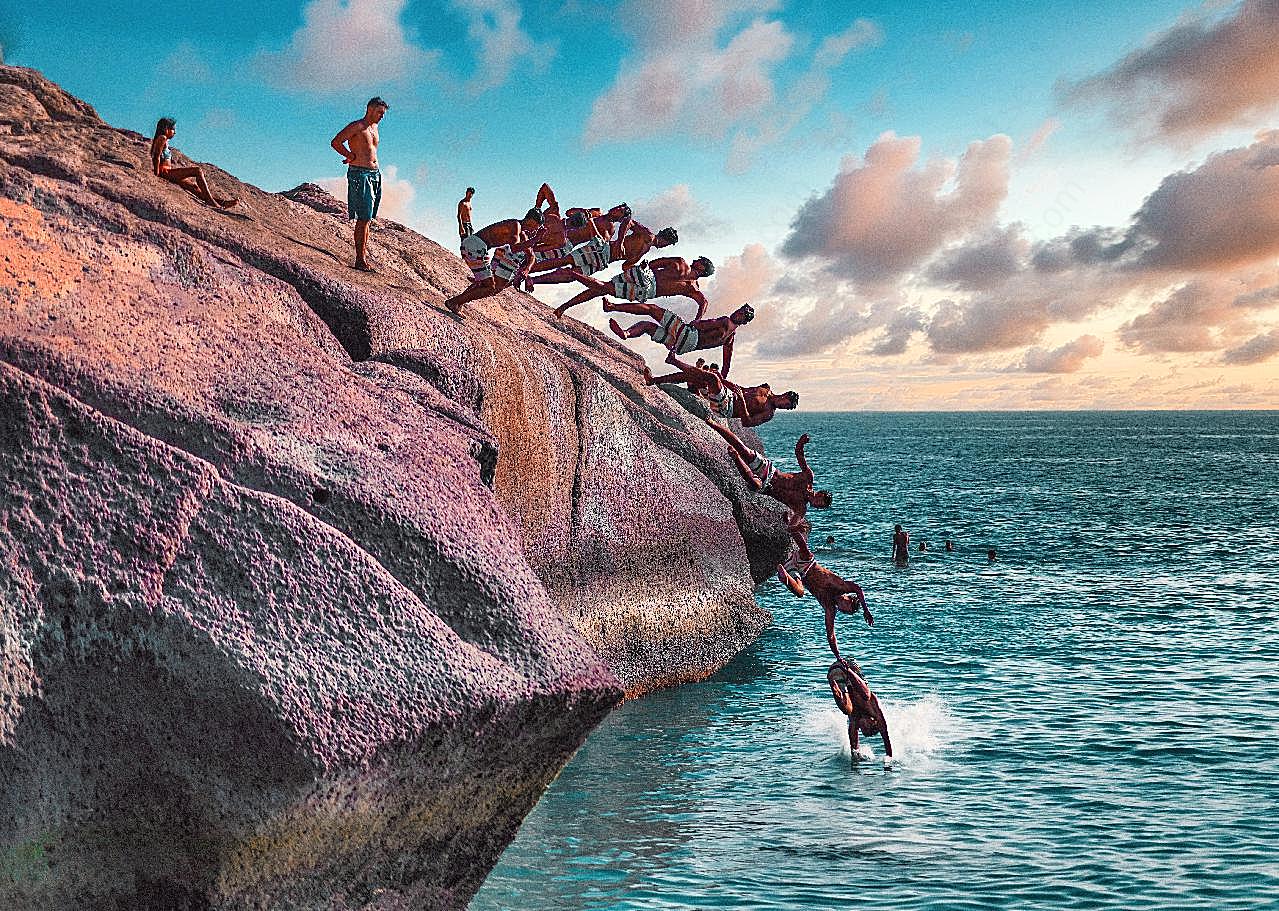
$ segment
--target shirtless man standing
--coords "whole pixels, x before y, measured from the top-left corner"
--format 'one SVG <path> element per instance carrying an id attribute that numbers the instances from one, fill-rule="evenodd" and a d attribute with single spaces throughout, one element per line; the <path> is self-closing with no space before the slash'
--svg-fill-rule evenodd
<path id="1" fill-rule="evenodd" d="M 463 198 L 458 202 L 457 215 L 460 236 L 463 240 L 474 233 L 472 221 L 472 200 L 476 190 L 472 187 L 467 187 Z"/>
<path id="2" fill-rule="evenodd" d="M 698 319 L 687 323 L 675 313 L 653 304 L 634 304 L 612 303 L 606 298 L 603 305 L 604 312 L 623 312 L 651 317 L 651 321 L 641 321 L 624 330 L 616 320 L 610 319 L 609 328 L 622 340 L 632 339 L 647 334 L 654 341 L 677 355 L 722 346 L 722 367 L 719 377 L 726 378 L 730 370 L 736 330 L 754 319 L 754 309 L 747 303 L 728 316 L 706 319 Z"/>
<path id="3" fill-rule="evenodd" d="M 820 565 L 808 547 L 806 539 L 795 522 L 790 530 L 798 551 L 796 563 L 799 568 L 792 573 L 782 563 L 777 566 L 778 579 L 798 598 L 804 597 L 806 585 L 824 610 L 825 628 L 828 644 L 838 663 L 848 666 L 849 670 L 856 670 L 856 666 L 840 655 L 834 625 L 836 612 L 853 615 L 860 611 L 868 626 L 873 626 L 874 621 L 867 604 L 863 590 L 857 583 L 845 580 L 834 572 Z"/>
<path id="4" fill-rule="evenodd" d="M 909 562 L 910 556 L 909 548 L 910 546 L 910 536 L 899 523 L 894 526 L 894 533 L 892 539 L 892 552 L 894 562 L 900 565 L 905 565 Z"/>
<path id="5" fill-rule="evenodd" d="M 859 732 L 868 735 L 879 734 L 884 747 L 886 766 L 890 764 L 893 754 L 886 720 L 877 699 L 856 667 L 837 661 L 830 666 L 827 675 L 828 683 L 838 706 L 848 719 L 848 734 L 853 764 L 859 760 L 858 747 Z"/>
<path id="6" fill-rule="evenodd" d="M 708 302 L 697 286 L 697 279 L 712 276 L 715 267 L 707 257 L 698 257 L 691 265 L 681 258 L 668 257 L 638 263 L 635 267 L 623 271 L 606 283 L 574 271 L 573 278 L 588 288 L 556 309 L 556 315 L 562 317 L 567 310 L 581 303 L 610 294 L 641 305 L 653 298 L 671 296 L 686 296 L 698 305 L 696 320 L 701 320 Z M 610 311 L 606 303 L 604 310 Z"/>
<path id="7" fill-rule="evenodd" d="M 377 214 L 382 194 L 382 184 L 377 155 L 379 140 L 378 124 L 390 106 L 379 96 L 368 100 L 364 116 L 343 128 L 331 141 L 331 147 L 341 155 L 348 166 L 348 217 L 356 221 L 354 235 L 356 256 L 353 268 L 368 272 L 374 271 L 367 261 L 366 252 L 370 223 Z"/>
<path id="8" fill-rule="evenodd" d="M 716 368 L 684 363 L 671 351 L 665 361 L 678 368 L 680 372 L 654 378 L 648 367 L 644 367 L 645 385 L 653 385 L 671 383 L 685 383 L 691 391 L 699 394 L 709 402 L 713 414 L 726 419 L 737 418 L 746 427 L 760 426 L 772 419 L 777 409 L 793 410 L 798 406 L 799 394 L 793 391 L 778 395 L 773 393 L 767 383 L 758 386 L 744 387 L 726 380 Z"/>
<path id="9" fill-rule="evenodd" d="M 776 499 L 788 508 L 787 525 L 794 531 L 805 516 L 807 508 L 828 509 L 832 502 L 832 494 L 826 490 L 814 490 L 814 476 L 805 459 L 804 448 L 811 438 L 806 432 L 798 440 L 795 447 L 795 455 L 801 471 L 790 473 L 777 470 L 771 461 L 747 446 L 728 428 L 706 419 L 705 423 L 722 436 L 730 445 L 730 453 L 744 478 L 751 487 Z"/>

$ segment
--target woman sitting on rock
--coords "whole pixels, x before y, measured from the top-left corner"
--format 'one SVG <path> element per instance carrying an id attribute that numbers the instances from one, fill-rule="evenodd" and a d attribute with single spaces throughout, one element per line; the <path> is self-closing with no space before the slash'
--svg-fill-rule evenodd
<path id="1" fill-rule="evenodd" d="M 220 199 L 213 195 L 200 168 L 196 167 L 175 167 L 172 163 L 172 152 L 168 145 L 176 131 L 175 119 L 166 117 L 159 120 L 150 147 L 150 154 L 154 173 L 163 179 L 174 183 L 211 206 L 218 208 L 227 209 L 237 205 L 237 200 L 233 198 Z"/>

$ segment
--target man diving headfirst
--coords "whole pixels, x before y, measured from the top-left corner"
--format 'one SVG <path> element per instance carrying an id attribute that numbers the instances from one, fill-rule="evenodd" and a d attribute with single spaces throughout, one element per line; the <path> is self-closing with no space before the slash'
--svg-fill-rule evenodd
<path id="1" fill-rule="evenodd" d="M 835 633 L 834 621 L 837 612 L 852 615 L 860 610 L 867 625 L 872 627 L 874 622 L 862 589 L 857 583 L 846 580 L 819 564 L 810 550 L 799 522 L 791 522 L 791 534 L 796 546 L 792 571 L 784 563 L 777 566 L 778 579 L 797 597 L 802 598 L 805 593 L 805 585 L 824 610 L 825 628 L 828 644 L 838 663 L 847 665 L 849 670 L 856 671 L 856 665 L 848 662 L 840 654 Z"/>
<path id="2" fill-rule="evenodd" d="M 645 385 L 675 383 L 685 384 L 709 402 L 712 414 L 725 419 L 736 418 L 746 427 L 760 426 L 772 419 L 777 409 L 793 410 L 797 407 L 799 396 L 797 392 L 791 391 L 784 394 L 774 394 L 767 383 L 758 386 L 744 387 L 726 380 L 715 367 L 689 364 L 681 360 L 671 351 L 665 361 L 678 368 L 680 372 L 654 378 L 648 367 L 644 367 Z"/>
<path id="3" fill-rule="evenodd" d="M 848 719 L 848 735 L 853 763 L 859 760 L 858 747 L 859 733 L 870 735 L 879 734 L 884 747 L 886 766 L 893 755 L 886 719 L 877 699 L 860 673 L 860 669 L 845 662 L 835 661 L 828 670 L 827 677 L 831 691 L 840 710 Z"/>
<path id="4" fill-rule="evenodd" d="M 627 340 L 648 334 L 654 342 L 664 345 L 671 352 L 681 355 L 694 351 L 722 347 L 722 367 L 719 377 L 726 378 L 730 368 L 736 330 L 754 319 L 754 310 L 749 304 L 745 304 L 729 315 L 710 319 L 696 319 L 687 323 L 675 313 L 654 304 L 642 303 L 614 303 L 605 298 L 603 305 L 604 312 L 623 312 L 651 317 L 651 321 L 645 320 L 624 329 L 614 320 L 610 319 L 609 327 L 620 339 Z"/>
<path id="5" fill-rule="evenodd" d="M 655 233 L 627 215 L 617 230 L 617 239 L 610 240 L 602 230 L 596 228 L 594 235 L 572 249 L 568 255 L 558 259 L 540 261 L 534 268 L 535 276 L 530 280 L 535 284 L 551 284 L 577 281 L 577 274 L 592 275 L 604 269 L 611 262 L 622 261 L 623 270 L 634 268 L 646 254 L 652 250 L 670 246 L 678 242 L 678 232 L 672 226 Z"/>
<path id="6" fill-rule="evenodd" d="M 788 508 L 787 524 L 794 530 L 804 517 L 809 506 L 819 509 L 830 508 L 832 501 L 831 491 L 813 488 L 814 475 L 805 459 L 804 448 L 811 438 L 806 432 L 796 441 L 795 456 L 800 468 L 799 472 L 789 473 L 776 469 L 771 460 L 747 446 L 733 431 L 710 420 L 704 422 L 730 443 L 730 453 L 744 478 L 752 488 L 777 500 Z"/>
<path id="7" fill-rule="evenodd" d="M 559 261 L 567 257 L 573 246 L 568 235 L 569 227 L 561 213 L 559 204 L 549 183 L 543 183 L 539 189 L 534 208 L 542 215 L 542 232 L 534 248 L 534 269 L 540 263 Z"/>
<path id="8" fill-rule="evenodd" d="M 587 289 L 557 308 L 556 313 L 560 317 L 571 308 L 592 299 L 613 295 L 628 301 L 641 304 L 658 297 L 686 296 L 698 304 L 696 319 L 701 320 L 708 302 L 697 285 L 698 279 L 708 277 L 714 273 L 714 266 L 707 257 L 699 257 L 690 264 L 678 256 L 638 262 L 632 269 L 625 269 L 606 283 L 574 271 L 573 278 L 584 285 Z M 610 310 L 606 303 L 604 310 Z"/>

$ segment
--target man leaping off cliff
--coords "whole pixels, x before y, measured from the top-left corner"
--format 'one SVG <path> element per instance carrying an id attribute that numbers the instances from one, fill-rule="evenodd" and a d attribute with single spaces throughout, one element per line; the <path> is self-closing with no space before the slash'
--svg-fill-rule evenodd
<path id="1" fill-rule="evenodd" d="M 832 501 L 830 490 L 814 490 L 814 474 L 806 462 L 804 448 L 811 438 L 806 432 L 796 441 L 795 456 L 801 470 L 792 474 L 775 468 L 771 460 L 747 446 L 732 430 L 708 419 L 704 422 L 722 436 L 730 445 L 730 454 L 750 487 L 779 501 L 788 508 L 787 525 L 794 531 L 803 519 L 809 506 L 819 509 L 830 508 Z"/>
<path id="2" fill-rule="evenodd" d="M 548 246 L 532 269 L 533 273 L 557 270 L 554 274 L 561 275 L 554 282 L 575 280 L 572 276 L 562 277 L 565 267 L 571 267 L 582 274 L 591 275 L 607 267 L 615 244 L 612 239 L 620 224 L 631 218 L 631 209 L 624 202 L 608 210 L 572 208 L 563 214 L 562 220 L 566 244 Z M 538 283 L 553 283 L 539 278 L 529 280 Z M 543 191 L 539 191 L 539 206 L 544 200 Z M 550 188 L 544 184 L 544 191 L 549 192 Z"/>
<path id="3" fill-rule="evenodd" d="M 571 247 L 567 255 L 554 260 L 545 260 L 532 267 L 537 271 L 543 271 L 560 277 L 552 280 L 546 275 L 531 280 L 536 284 L 553 284 L 559 281 L 577 281 L 564 268 L 569 266 L 583 275 L 593 275 L 609 266 L 615 245 L 613 238 L 619 225 L 631 218 L 631 206 L 621 202 L 604 213 L 597 209 L 569 209 L 563 217 Z"/>
<path id="4" fill-rule="evenodd" d="M 698 257 L 691 265 L 681 258 L 668 257 L 647 261 L 642 261 L 632 268 L 624 270 L 606 283 L 577 272 L 573 272 L 573 278 L 588 288 L 556 309 L 556 315 L 562 317 L 567 310 L 584 302 L 611 294 L 628 301 L 641 304 L 658 297 L 686 296 L 698 304 L 696 319 L 701 320 L 708 302 L 697 285 L 698 278 L 708 277 L 714 273 L 714 265 L 705 257 Z M 626 311 L 646 313 L 648 311 Z"/>
<path id="5" fill-rule="evenodd" d="M 606 228 L 611 228 L 613 223 L 603 218 L 592 220 L 591 225 L 593 235 L 572 248 L 567 255 L 557 259 L 545 259 L 534 266 L 534 275 L 530 280 L 535 284 L 551 284 L 577 281 L 577 275 L 591 275 L 604 269 L 611 262 L 622 261 L 622 271 L 634 268 L 650 250 L 667 247 L 678 242 L 678 232 L 672 226 L 655 233 L 635 220 L 627 206 L 625 216 L 617 227 L 615 238 L 610 240 Z"/>
<path id="6" fill-rule="evenodd" d="M 746 427 L 760 426 L 772 419 L 777 409 L 793 410 L 798 406 L 799 394 L 793 391 L 782 394 L 774 394 L 767 383 L 758 386 L 744 387 L 726 380 L 716 368 L 686 363 L 670 352 L 665 361 L 678 368 L 679 372 L 654 378 L 648 367 L 644 367 L 645 385 L 680 383 L 702 396 L 709 403 L 712 414 L 725 419 L 736 418 Z"/>
<path id="7" fill-rule="evenodd" d="M 502 245 L 493 249 L 491 264 L 485 261 L 489 274 L 485 277 L 473 266 L 475 279 L 467 289 L 445 301 L 445 306 L 454 313 L 460 314 L 464 304 L 495 295 L 508 287 L 518 287 L 527 277 L 528 270 L 534 261 L 533 238 L 527 238 L 516 246 Z M 462 242 L 465 248 L 466 242 L 478 235 L 472 235 Z"/>
<path id="8" fill-rule="evenodd" d="M 653 304 L 639 303 L 635 304 L 613 303 L 606 298 L 603 305 L 604 312 L 623 312 L 651 317 L 624 329 L 612 318 L 609 323 L 610 328 L 619 338 L 626 340 L 649 335 L 653 341 L 664 346 L 677 355 L 722 346 L 722 367 L 719 376 L 726 379 L 730 368 L 736 330 L 754 319 L 754 309 L 747 303 L 727 316 L 708 319 L 698 319 L 687 323 L 675 313 Z"/>
<path id="9" fill-rule="evenodd" d="M 559 204 L 549 183 L 543 183 L 536 196 L 534 209 L 540 213 L 542 218 L 542 232 L 534 248 L 534 262 L 530 269 L 537 268 L 538 264 L 567 258 L 573 246 L 568 236 L 568 225 L 565 218 L 561 215 Z"/>

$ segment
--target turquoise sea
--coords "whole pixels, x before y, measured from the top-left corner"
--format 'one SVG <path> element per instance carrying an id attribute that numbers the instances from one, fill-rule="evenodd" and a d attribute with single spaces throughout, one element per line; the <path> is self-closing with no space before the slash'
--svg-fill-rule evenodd
<path id="1" fill-rule="evenodd" d="M 851 763 L 843 723 L 825 685 L 828 655 L 818 606 L 767 581 L 757 594 L 776 620 L 756 644 L 711 680 L 628 702 L 602 724 L 545 795 L 471 906 L 476 911 L 495 909 L 1247 909 L 1279 908 L 1279 413 L 785 414 L 763 429 L 768 451 L 790 469 L 794 438 L 808 429 L 817 481 L 837 493 L 833 509 L 812 515 L 815 545 L 834 534 L 837 544 L 819 559 L 864 586 L 877 622 L 872 630 L 855 617 L 838 619 L 840 645 L 857 658 L 885 707 L 899 763 L 886 771 L 878 738 L 869 740 L 875 759 Z M 934 548 L 898 569 L 888 559 L 894 521 Z"/>

